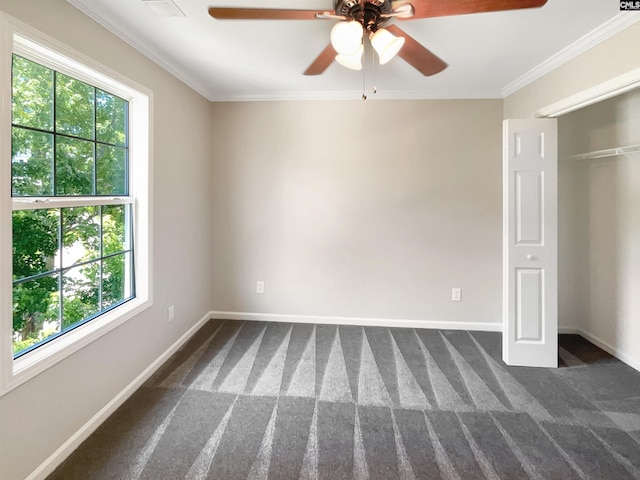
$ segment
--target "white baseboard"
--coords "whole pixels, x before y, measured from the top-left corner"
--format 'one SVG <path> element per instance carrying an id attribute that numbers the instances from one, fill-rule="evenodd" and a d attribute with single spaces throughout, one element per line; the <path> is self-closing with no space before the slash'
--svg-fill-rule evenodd
<path id="1" fill-rule="evenodd" d="M 340 325 L 373 326 L 437 329 L 452 330 L 491 331 L 502 332 L 502 323 L 476 322 L 455 322 L 420 320 L 354 317 L 281 314 L 246 312 L 210 311 L 211 318 L 220 319 L 266 321 L 296 323 L 314 323 Z"/>
<path id="2" fill-rule="evenodd" d="M 640 371 L 640 359 L 635 358 L 621 351 L 621 350 L 596 336 L 589 333 L 581 329 L 576 329 L 578 334 L 589 341 L 628 365 L 638 371 Z"/>
<path id="3" fill-rule="evenodd" d="M 110 401 L 66 441 L 28 476 L 25 480 L 43 480 L 50 474 L 86 439 L 112 414 L 159 368 L 195 334 L 211 317 L 212 313 L 208 312 L 153 362 L 139 375 Z"/>
<path id="4" fill-rule="evenodd" d="M 579 327 L 562 326 L 564 327 L 559 327 L 559 333 L 566 334 L 577 334 L 599 347 L 636 370 L 640 371 L 640 360 L 629 355 L 605 341 Z"/>
<path id="5" fill-rule="evenodd" d="M 582 331 L 580 328 L 571 326 L 559 326 L 558 329 L 558 333 L 561 334 L 575 334 L 582 335 Z"/>

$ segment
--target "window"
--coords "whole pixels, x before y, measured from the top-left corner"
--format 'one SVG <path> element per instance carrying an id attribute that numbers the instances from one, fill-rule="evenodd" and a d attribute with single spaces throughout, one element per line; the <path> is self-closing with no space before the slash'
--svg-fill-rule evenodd
<path id="1" fill-rule="evenodd" d="M 135 296 L 131 211 L 132 197 L 128 196 L 128 102 L 115 95 L 14 54 L 12 65 L 12 166 L 13 286 L 12 290 L 13 346 L 14 356 L 18 357 Z M 65 198 L 57 208 L 48 207 L 51 200 Z"/>
<path id="2" fill-rule="evenodd" d="M 2 260 L 0 279 L 2 310 L 0 362 L 0 395 L 77 350 L 148 307 L 151 301 L 150 263 L 149 132 L 149 95 L 140 87 L 56 42 L 5 17 L 1 23 L 13 33 L 13 50 L 3 52 L 0 74 L 4 85 L 11 84 L 3 93 L 2 112 L 3 144 L 9 137 L 11 148 L 0 154 L 3 163 L 0 174 L 12 181 L 0 186 L 0 193 L 10 207 L 0 211 L 0 253 Z"/>

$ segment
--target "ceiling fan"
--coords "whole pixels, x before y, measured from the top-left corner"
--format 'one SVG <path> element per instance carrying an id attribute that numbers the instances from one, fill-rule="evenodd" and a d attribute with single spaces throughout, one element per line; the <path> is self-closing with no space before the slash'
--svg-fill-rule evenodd
<path id="1" fill-rule="evenodd" d="M 303 75 L 318 75 L 324 72 L 334 60 L 346 67 L 358 70 L 362 69 L 363 43 L 366 35 L 379 56 L 380 63 L 384 64 L 397 54 L 425 76 L 437 74 L 447 67 L 446 63 L 395 25 L 383 26 L 393 17 L 401 20 L 428 18 L 486 12 L 542 7 L 548 0 L 338 0 L 334 0 L 334 11 L 312 10 L 241 8 L 227 7 L 209 7 L 209 14 L 216 19 L 227 20 L 296 20 L 335 19 L 340 21 L 332 28 L 330 43 L 308 67 Z"/>

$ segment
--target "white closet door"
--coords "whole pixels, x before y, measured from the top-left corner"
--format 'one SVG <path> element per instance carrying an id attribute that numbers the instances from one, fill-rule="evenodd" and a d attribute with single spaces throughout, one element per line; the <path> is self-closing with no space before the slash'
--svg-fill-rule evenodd
<path id="1" fill-rule="evenodd" d="M 525 120 L 504 120 L 503 193 L 504 197 L 503 318 L 503 360 L 510 365 L 549 367 L 557 367 L 557 123 L 555 119 L 529 119 Z"/>

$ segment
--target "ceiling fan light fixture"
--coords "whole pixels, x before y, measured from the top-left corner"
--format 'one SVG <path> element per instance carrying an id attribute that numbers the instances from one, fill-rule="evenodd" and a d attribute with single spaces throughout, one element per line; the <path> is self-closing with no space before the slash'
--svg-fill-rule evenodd
<path id="1" fill-rule="evenodd" d="M 332 45 L 337 52 L 342 55 L 349 56 L 356 54 L 362 45 L 363 29 L 362 25 L 357 21 L 343 21 L 337 23 L 332 29 L 330 38 Z"/>
<path id="2" fill-rule="evenodd" d="M 396 37 L 387 30 L 383 28 L 379 28 L 375 33 L 371 34 L 370 39 L 373 47 L 379 55 L 379 62 L 381 65 L 385 64 L 393 58 L 399 51 L 405 43 L 405 37 Z"/>
<path id="3" fill-rule="evenodd" d="M 345 67 L 354 70 L 362 70 L 362 60 L 364 48 L 361 44 L 355 54 L 349 55 L 338 54 L 335 58 L 336 62 Z"/>

